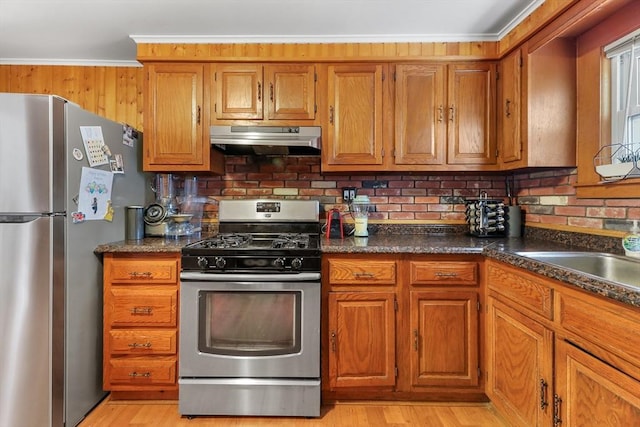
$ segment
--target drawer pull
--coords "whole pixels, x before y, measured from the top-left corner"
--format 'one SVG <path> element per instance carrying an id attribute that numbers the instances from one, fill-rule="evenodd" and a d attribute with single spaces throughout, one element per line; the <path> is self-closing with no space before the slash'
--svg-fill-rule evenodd
<path id="1" fill-rule="evenodd" d="M 153 313 L 153 307 L 133 307 L 129 312 L 133 315 L 152 315 Z"/>
<path id="2" fill-rule="evenodd" d="M 136 348 L 147 348 L 147 349 L 151 348 L 152 344 L 151 342 L 141 343 L 137 343 L 136 342 L 128 344 L 128 347 L 135 349 Z"/>
<path id="3" fill-rule="evenodd" d="M 134 371 L 134 372 L 129 373 L 129 377 L 134 378 L 149 378 L 151 377 L 151 373 L 150 372 L 146 372 L 140 373 Z"/>
<path id="4" fill-rule="evenodd" d="M 150 272 L 130 272 L 129 274 L 132 279 L 148 279 L 152 277 L 152 273 Z"/>
<path id="5" fill-rule="evenodd" d="M 353 276 L 358 279 L 365 279 L 374 278 L 375 276 L 373 273 L 365 272 L 361 273 L 353 273 Z"/>
<path id="6" fill-rule="evenodd" d="M 454 278 L 458 276 L 458 273 L 454 272 L 435 272 L 435 276 L 437 277 L 448 278 Z"/>

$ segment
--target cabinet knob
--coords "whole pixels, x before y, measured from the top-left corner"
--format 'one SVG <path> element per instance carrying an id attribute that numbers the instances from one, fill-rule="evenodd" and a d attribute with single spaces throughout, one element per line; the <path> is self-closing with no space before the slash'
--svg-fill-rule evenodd
<path id="1" fill-rule="evenodd" d="M 511 115 L 510 108 L 511 104 L 511 100 L 507 99 L 506 98 L 505 105 L 505 111 L 506 117 L 510 117 Z"/>

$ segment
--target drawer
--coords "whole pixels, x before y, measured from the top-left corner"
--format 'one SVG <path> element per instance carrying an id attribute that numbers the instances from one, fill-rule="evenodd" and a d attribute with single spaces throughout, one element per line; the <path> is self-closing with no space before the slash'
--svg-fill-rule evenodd
<path id="1" fill-rule="evenodd" d="M 111 354 L 150 354 L 148 355 L 161 354 L 173 355 L 177 354 L 177 330 L 109 330 L 110 342 L 110 350 Z"/>
<path id="2" fill-rule="evenodd" d="M 132 385 L 136 386 L 149 385 L 176 385 L 177 359 L 174 357 L 123 357 L 121 358 L 111 358 L 109 361 L 109 370 L 108 383 L 114 385 Z"/>
<path id="3" fill-rule="evenodd" d="M 329 280 L 331 285 L 396 285 L 396 261 L 374 260 L 347 260 L 331 259 L 329 262 Z"/>
<path id="4" fill-rule="evenodd" d="M 564 329 L 574 333 L 614 354 L 615 354 L 640 367 L 640 333 L 640 311 L 634 309 L 623 307 L 592 297 L 574 296 L 561 293 L 558 297 L 559 301 L 559 322 Z"/>
<path id="5" fill-rule="evenodd" d="M 125 257 L 113 257 L 104 267 L 109 270 L 105 274 L 110 282 L 127 283 L 164 283 L 177 284 L 178 280 L 178 258 L 162 258 L 150 256 L 151 257 L 137 257 L 133 258 Z"/>
<path id="6" fill-rule="evenodd" d="M 459 285 L 474 286 L 478 284 L 478 264 L 475 262 L 450 262 L 446 261 L 442 262 L 428 261 L 412 261 L 409 263 L 410 275 L 410 284 L 415 285 L 434 285 L 438 286 L 447 285 Z"/>
<path id="7" fill-rule="evenodd" d="M 489 290 L 498 294 L 498 297 L 503 296 L 532 311 L 549 319 L 553 319 L 553 289 L 534 276 L 525 272 L 515 271 L 495 265 L 489 264 L 487 271 L 487 282 Z"/>
<path id="8" fill-rule="evenodd" d="M 177 287 L 170 288 L 162 287 L 148 287 L 144 289 L 128 286 L 112 287 L 106 301 L 108 305 L 105 309 L 110 318 L 110 326 L 117 326 L 141 327 L 148 326 L 177 327 L 177 302 L 178 294 Z"/>

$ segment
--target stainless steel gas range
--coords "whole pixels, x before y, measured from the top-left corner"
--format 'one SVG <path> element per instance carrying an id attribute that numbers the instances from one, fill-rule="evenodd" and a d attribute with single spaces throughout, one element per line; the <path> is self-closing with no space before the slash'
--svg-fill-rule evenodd
<path id="1" fill-rule="evenodd" d="M 179 381 L 179 410 L 182 415 L 241 415 L 318 417 L 320 413 L 320 308 L 321 295 L 319 235 L 319 205 L 316 200 L 221 200 L 219 207 L 219 235 L 188 245 L 182 251 L 180 310 Z"/>

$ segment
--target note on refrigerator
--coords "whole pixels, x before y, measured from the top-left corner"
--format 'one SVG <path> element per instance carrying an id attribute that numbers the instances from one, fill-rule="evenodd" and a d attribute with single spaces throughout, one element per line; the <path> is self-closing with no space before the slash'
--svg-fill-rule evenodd
<path id="1" fill-rule="evenodd" d="M 82 170 L 79 192 L 78 207 L 78 211 L 84 214 L 84 220 L 100 220 L 107 219 L 110 214 L 113 178 L 113 173 L 105 170 L 83 167 Z"/>
<path id="2" fill-rule="evenodd" d="M 105 143 L 101 126 L 80 126 L 80 130 L 86 153 L 88 162 L 91 167 L 109 164 L 109 159 L 107 155 L 108 149 Z"/>

